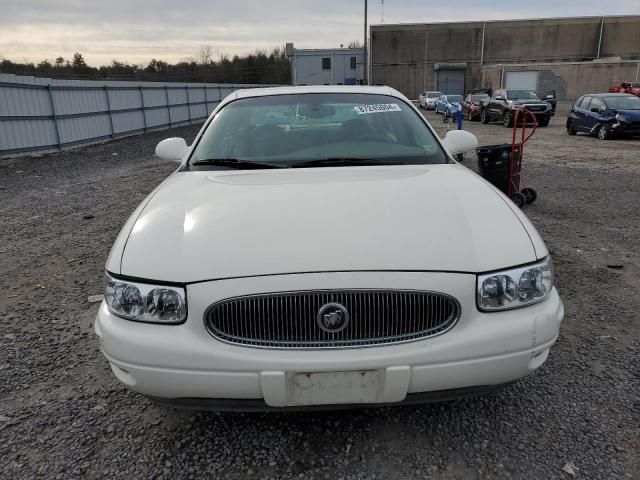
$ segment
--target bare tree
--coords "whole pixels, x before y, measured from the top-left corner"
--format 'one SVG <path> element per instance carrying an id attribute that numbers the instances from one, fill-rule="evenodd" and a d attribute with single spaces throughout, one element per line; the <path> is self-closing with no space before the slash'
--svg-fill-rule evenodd
<path id="1" fill-rule="evenodd" d="M 213 51 L 211 46 L 205 45 L 200 47 L 198 54 L 198 60 L 201 65 L 210 65 L 213 61 Z"/>
<path id="2" fill-rule="evenodd" d="M 360 41 L 354 40 L 356 41 L 350 41 L 347 46 L 347 48 L 363 48 L 363 45 L 361 41 Z"/>

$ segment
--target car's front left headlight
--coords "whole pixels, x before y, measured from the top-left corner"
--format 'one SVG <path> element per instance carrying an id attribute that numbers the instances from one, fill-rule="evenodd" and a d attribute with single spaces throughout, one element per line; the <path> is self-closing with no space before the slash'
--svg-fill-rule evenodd
<path id="1" fill-rule="evenodd" d="M 184 288 L 172 286 L 145 284 L 118 279 L 106 274 L 105 301 L 110 312 L 122 318 L 135 321 L 162 324 L 177 324 L 185 321 L 187 314 L 186 292 Z"/>
<path id="2" fill-rule="evenodd" d="M 527 306 L 544 300 L 552 290 L 554 280 L 551 260 L 548 255 L 544 260 L 538 263 L 497 272 L 479 275 L 477 279 L 477 304 L 479 309 L 483 311 L 499 311 Z"/>
<path id="3" fill-rule="evenodd" d="M 617 113 L 615 117 L 618 122 L 625 122 L 626 124 L 627 120 L 626 117 L 622 114 L 621 113 Z"/>

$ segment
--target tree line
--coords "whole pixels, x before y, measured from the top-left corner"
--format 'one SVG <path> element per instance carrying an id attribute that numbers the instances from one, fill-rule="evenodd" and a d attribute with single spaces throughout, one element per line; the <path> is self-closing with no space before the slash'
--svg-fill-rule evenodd
<path id="1" fill-rule="evenodd" d="M 20 63 L 5 59 L 0 61 L 0 73 L 7 73 L 69 79 L 108 80 L 161 81 L 212 83 L 286 84 L 291 84 L 291 66 L 284 47 L 275 48 L 270 51 L 264 50 L 257 50 L 244 56 L 219 54 L 216 59 L 211 48 L 207 46 L 200 48 L 197 58 L 190 57 L 173 64 L 154 58 L 146 65 L 136 65 L 114 60 L 108 65 L 97 67 L 89 66 L 81 53 L 76 52 L 71 59 L 59 57 L 52 61 L 46 59 L 36 64 L 30 62 Z"/>

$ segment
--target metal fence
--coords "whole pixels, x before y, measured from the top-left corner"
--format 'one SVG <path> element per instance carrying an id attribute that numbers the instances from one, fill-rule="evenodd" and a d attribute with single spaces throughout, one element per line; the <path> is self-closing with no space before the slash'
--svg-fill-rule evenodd
<path id="1" fill-rule="evenodd" d="M 221 100 L 234 90 L 262 86 L 241 84 L 194 84 L 176 83 L 61 80 L 0 74 L 0 158 L 37 153 L 48 153 L 125 136 L 200 122 L 207 118 Z"/>

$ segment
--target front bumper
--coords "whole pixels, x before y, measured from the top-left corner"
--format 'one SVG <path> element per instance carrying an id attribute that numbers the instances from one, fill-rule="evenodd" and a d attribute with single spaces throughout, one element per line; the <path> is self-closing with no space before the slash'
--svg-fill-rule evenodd
<path id="1" fill-rule="evenodd" d="M 611 125 L 613 134 L 623 135 L 634 136 L 640 135 L 640 122 L 616 122 Z"/>
<path id="2" fill-rule="evenodd" d="M 403 401 L 414 394 L 503 384 L 523 377 L 540 366 L 547 358 L 551 345 L 555 342 L 564 313 L 562 303 L 555 289 L 546 301 L 524 308 L 496 313 L 481 313 L 475 307 L 475 275 L 446 273 L 390 272 L 359 272 L 288 275 L 207 282 L 187 286 L 189 317 L 183 325 L 164 326 L 131 322 L 112 315 L 103 303 L 96 317 L 95 329 L 101 341 L 101 347 L 116 377 L 129 388 L 149 396 L 166 399 L 205 399 L 248 399 L 274 407 L 325 404 L 341 405 L 354 403 L 352 396 L 337 393 L 333 398 L 292 397 L 292 380 L 296 374 L 318 372 L 377 372 L 379 387 L 374 399 L 368 398 L 365 403 L 387 404 Z M 391 287 L 399 289 L 441 291 L 454 296 L 462 306 L 461 318 L 452 330 L 440 336 L 403 344 L 334 350 L 287 350 L 265 349 L 234 345 L 218 341 L 206 331 L 203 319 L 205 308 L 221 299 L 250 294 L 297 290 L 362 288 L 367 289 Z"/>

